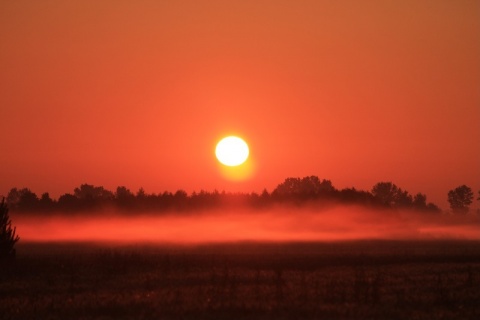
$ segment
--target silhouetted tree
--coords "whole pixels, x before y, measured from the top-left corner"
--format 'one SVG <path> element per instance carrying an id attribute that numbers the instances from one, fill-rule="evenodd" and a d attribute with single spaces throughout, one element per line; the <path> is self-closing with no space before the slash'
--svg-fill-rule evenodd
<path id="1" fill-rule="evenodd" d="M 396 208 L 400 208 L 411 207 L 413 203 L 412 197 L 408 192 L 401 189 L 391 182 L 378 182 L 372 189 L 372 194 L 377 201 L 381 204 L 388 207 Z"/>
<path id="2" fill-rule="evenodd" d="M 57 204 L 59 209 L 65 211 L 74 211 L 79 209 L 79 199 L 73 195 L 66 193 L 68 194 L 61 195 L 58 200 Z"/>
<path id="3" fill-rule="evenodd" d="M 193 192 L 190 197 L 190 202 L 193 208 L 200 208 L 202 209 L 210 207 L 218 200 L 206 191 L 202 189 L 200 192 Z M 226 203 L 230 200 L 225 199 Z"/>
<path id="4" fill-rule="evenodd" d="M 144 189 L 142 187 L 136 192 L 135 197 L 135 207 L 139 210 L 146 210 L 147 208 L 147 195 Z"/>
<path id="5" fill-rule="evenodd" d="M 480 201 L 480 191 L 479 189 L 478 194 L 479 194 L 477 200 L 478 201 Z M 477 214 L 480 214 L 480 208 L 477 209 Z"/>
<path id="6" fill-rule="evenodd" d="M 412 205 L 414 209 L 423 211 L 434 212 L 439 212 L 441 211 L 439 207 L 432 203 L 427 203 L 427 196 L 421 193 L 417 193 L 413 198 L 413 200 Z"/>
<path id="7" fill-rule="evenodd" d="M 428 203 L 426 209 L 427 211 L 432 212 L 438 213 L 442 211 L 441 210 L 438 206 L 433 203 Z"/>
<path id="8" fill-rule="evenodd" d="M 265 188 L 264 188 L 260 196 L 263 199 L 267 199 L 271 196 L 270 195 L 267 189 Z M 479 199 L 480 201 L 480 198 Z"/>
<path id="9" fill-rule="evenodd" d="M 124 186 L 118 186 L 115 193 L 115 198 L 118 199 L 130 199 L 135 197 L 135 195 L 128 189 Z"/>
<path id="10" fill-rule="evenodd" d="M 95 187 L 97 186 L 87 184 L 83 184 L 78 188 L 74 188 L 74 196 L 78 198 L 80 206 L 84 209 L 90 209 L 103 206 L 112 202 L 115 198 L 114 194 L 110 191 L 105 189 L 101 186 Z"/>
<path id="11" fill-rule="evenodd" d="M 142 187 L 137 191 L 136 196 L 137 199 L 142 199 L 146 198 L 146 194 L 144 189 Z"/>
<path id="12" fill-rule="evenodd" d="M 135 202 L 135 195 L 128 189 L 124 186 L 118 186 L 114 195 L 117 206 L 124 209 L 130 209 L 134 206 Z"/>
<path id="13" fill-rule="evenodd" d="M 413 200 L 413 204 L 414 208 L 419 209 L 424 209 L 428 206 L 427 205 L 426 199 L 427 199 L 426 195 L 425 195 L 421 193 L 417 193 L 414 197 Z"/>
<path id="14" fill-rule="evenodd" d="M 34 210 L 38 207 L 38 203 L 39 199 L 38 199 L 37 195 L 27 188 L 18 189 L 13 187 L 7 195 L 7 204 L 10 208 L 23 211 Z"/>
<path id="15" fill-rule="evenodd" d="M 11 226 L 11 221 L 8 212 L 8 207 L 5 202 L 5 198 L 2 198 L 0 205 L 0 258 L 11 258 L 15 257 L 16 252 L 15 247 L 16 242 L 18 242 L 20 238 L 16 233 L 16 228 Z"/>
<path id="16" fill-rule="evenodd" d="M 396 197 L 395 204 L 396 207 L 403 208 L 411 207 L 413 203 L 412 197 L 408 192 L 401 189 L 399 189 L 399 190 Z"/>
<path id="17" fill-rule="evenodd" d="M 393 207 L 395 204 L 398 192 L 399 192 L 399 188 L 394 184 L 390 182 L 378 182 L 372 189 L 372 194 L 381 204 L 386 206 Z"/>
<path id="18" fill-rule="evenodd" d="M 20 195 L 21 195 L 18 189 L 16 188 L 12 188 L 9 192 L 6 199 L 7 205 L 11 208 L 15 208 L 17 207 L 20 200 Z"/>
<path id="19" fill-rule="evenodd" d="M 188 196 L 187 192 L 181 189 L 180 189 L 175 192 L 174 196 L 176 199 L 185 200 Z"/>
<path id="20" fill-rule="evenodd" d="M 47 192 L 46 192 L 42 194 L 38 202 L 39 204 L 40 209 L 45 210 L 52 210 L 54 206 L 54 202 L 50 197 L 49 193 Z"/>
<path id="21" fill-rule="evenodd" d="M 264 188 L 258 199 L 257 203 L 261 206 L 265 206 L 269 204 L 271 201 L 271 196 L 267 190 L 268 189 Z"/>
<path id="22" fill-rule="evenodd" d="M 421 193 L 417 193 L 413 198 L 412 203 L 412 208 L 419 211 L 434 212 L 439 212 L 441 211 L 439 207 L 432 203 L 431 202 L 427 203 L 427 196 Z"/>
<path id="23" fill-rule="evenodd" d="M 174 194 L 170 192 L 166 191 L 162 192 L 164 193 L 159 193 L 158 195 L 152 194 L 149 198 L 151 202 L 151 208 L 157 210 L 166 210 L 170 208 L 175 205 L 176 205 Z"/>
<path id="24" fill-rule="evenodd" d="M 301 179 L 299 178 L 286 178 L 283 183 L 281 183 L 274 189 L 272 193 L 277 197 L 284 197 L 289 196 L 296 195 L 300 193 L 300 189 Z"/>
<path id="25" fill-rule="evenodd" d="M 288 199 L 295 198 L 317 198 L 321 196 L 326 196 L 330 195 L 335 189 L 332 184 L 330 180 L 321 180 L 315 176 L 308 176 L 301 179 L 299 178 L 289 178 L 285 179 L 283 183 L 279 184 L 272 193 L 276 198 L 284 198 Z"/>
<path id="26" fill-rule="evenodd" d="M 473 193 L 470 187 L 466 186 L 467 185 L 462 185 L 448 192 L 448 201 L 453 212 L 457 213 L 461 213 L 466 214 L 469 210 L 469 205 L 471 204 L 474 197 Z"/>
<path id="27" fill-rule="evenodd" d="M 230 193 L 214 191 L 210 192 L 202 190 L 198 193 L 194 192 L 189 195 L 183 190 L 179 190 L 174 193 L 168 192 L 147 194 L 141 187 L 135 195 L 124 186 L 117 187 L 115 193 L 98 186 L 86 184 L 74 189 L 74 194 L 65 194 L 59 197 L 57 201 L 51 199 L 49 193 L 43 193 L 39 200 L 35 193 L 26 188 L 20 189 L 12 188 L 7 197 L 7 205 L 13 211 L 17 210 L 44 211 L 92 211 L 104 208 L 108 205 L 116 205 L 119 209 L 161 212 L 168 210 L 192 210 L 219 207 L 235 207 L 246 206 L 264 208 L 269 205 L 273 205 L 279 201 L 290 201 L 300 205 L 306 201 L 312 201 L 337 202 L 370 206 L 379 204 L 393 208 L 413 208 L 418 210 L 439 211 L 438 207 L 431 203 L 427 204 L 425 195 L 419 193 L 413 197 L 408 192 L 401 189 L 391 182 L 381 182 L 376 184 L 371 192 L 349 188 L 340 191 L 334 188 L 330 180 L 320 179 L 314 175 L 301 178 L 287 178 L 270 193 L 265 188 L 261 194 L 254 193 Z"/>
<path id="28" fill-rule="evenodd" d="M 81 184 L 80 188 L 75 188 L 74 190 L 74 194 L 78 199 L 85 200 L 91 200 L 89 199 L 98 200 L 111 200 L 114 198 L 114 194 L 110 191 L 103 188 L 102 186 L 96 187 L 92 185 L 85 184 Z"/>
<path id="29" fill-rule="evenodd" d="M 374 202 L 375 198 L 373 196 L 370 192 L 359 190 L 354 189 L 356 188 L 347 188 L 343 189 L 339 192 L 338 197 L 339 201 L 345 203 L 356 203 L 366 205 L 370 205 Z"/>
<path id="30" fill-rule="evenodd" d="M 187 207 L 188 201 L 188 196 L 187 192 L 181 189 L 178 189 L 173 196 L 173 200 L 176 208 L 179 209 L 184 209 Z"/>

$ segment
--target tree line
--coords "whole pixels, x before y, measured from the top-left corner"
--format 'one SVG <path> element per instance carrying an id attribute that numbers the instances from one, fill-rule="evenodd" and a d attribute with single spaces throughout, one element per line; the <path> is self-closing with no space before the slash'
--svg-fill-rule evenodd
<path id="1" fill-rule="evenodd" d="M 390 182 L 380 182 L 374 185 L 370 191 L 358 190 L 354 188 L 336 189 L 330 180 L 320 179 L 316 176 L 308 176 L 301 178 L 287 178 L 270 193 L 265 189 L 260 193 L 238 193 L 220 192 L 216 190 L 209 192 L 203 190 L 189 194 L 182 189 L 175 192 L 147 193 L 142 187 L 135 193 L 124 186 L 117 187 L 115 191 L 108 190 L 101 186 L 83 184 L 74 189 L 73 193 L 66 193 L 53 200 L 47 192 L 38 196 L 28 188 L 12 188 L 6 196 L 6 203 L 12 211 L 25 212 L 76 212 L 93 211 L 110 208 L 126 212 L 143 211 L 183 211 L 215 208 L 220 207 L 235 207 L 242 206 L 254 208 L 262 208 L 278 204 L 286 204 L 301 205 L 306 203 L 329 204 L 353 204 L 377 208 L 410 209 L 424 212 L 441 213 L 440 207 L 428 201 L 425 194 L 419 193 L 413 195 Z M 448 192 L 448 199 L 452 212 L 462 214 L 467 213 L 474 197 L 472 190 L 468 186 L 462 185 Z"/>

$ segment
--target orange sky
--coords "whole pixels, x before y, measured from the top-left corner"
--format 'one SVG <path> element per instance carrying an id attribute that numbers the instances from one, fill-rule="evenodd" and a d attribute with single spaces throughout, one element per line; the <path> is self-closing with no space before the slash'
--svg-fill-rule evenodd
<path id="1" fill-rule="evenodd" d="M 25 0 L 0 2 L 0 194 L 5 195 L 11 187 L 28 187 L 38 194 L 48 191 L 55 197 L 85 183 L 100 185 L 112 190 L 119 185 L 125 185 L 134 191 L 143 186 L 147 192 L 186 190 L 262 191 L 265 186 L 270 191 L 286 177 L 312 175 L 331 180 L 337 188 L 352 187 L 369 190 L 378 181 L 391 181 L 412 193 L 423 192 L 434 202 L 446 209 L 446 192 L 461 184 L 467 184 L 477 192 L 480 187 L 480 1 L 383 1 L 154 1 Z M 250 144 L 252 172 L 248 179 L 237 181 L 225 179 L 214 156 L 215 143 L 228 133 L 240 134 Z"/>

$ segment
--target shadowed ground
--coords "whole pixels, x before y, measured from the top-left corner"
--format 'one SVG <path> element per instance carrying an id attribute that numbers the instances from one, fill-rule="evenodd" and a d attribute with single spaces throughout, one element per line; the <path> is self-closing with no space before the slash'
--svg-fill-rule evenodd
<path id="1" fill-rule="evenodd" d="M 301 318 L 330 319 L 388 318 L 393 319 L 417 318 L 422 319 L 478 319 L 480 315 L 480 243 L 472 241 L 359 241 L 326 243 L 243 243 L 190 246 L 155 246 L 151 245 L 123 246 L 88 244 L 19 244 L 17 260 L 2 263 L 0 278 L 0 311 L 3 319 L 43 318 L 58 319 L 149 319 L 153 318 L 222 319 L 293 319 Z"/>

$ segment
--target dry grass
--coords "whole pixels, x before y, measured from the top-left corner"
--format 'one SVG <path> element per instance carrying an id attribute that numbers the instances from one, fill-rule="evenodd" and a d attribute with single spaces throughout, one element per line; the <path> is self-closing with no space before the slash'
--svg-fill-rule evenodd
<path id="1" fill-rule="evenodd" d="M 113 248 L 84 246 L 24 245 L 15 261 L 1 263 L 0 276 L 0 313 L 2 319 L 193 319 L 366 319 L 480 319 L 480 246 L 478 242 L 435 242 L 424 243 L 402 242 L 350 242 L 333 244 L 253 244 L 208 246 L 192 248 L 120 247 Z"/>

